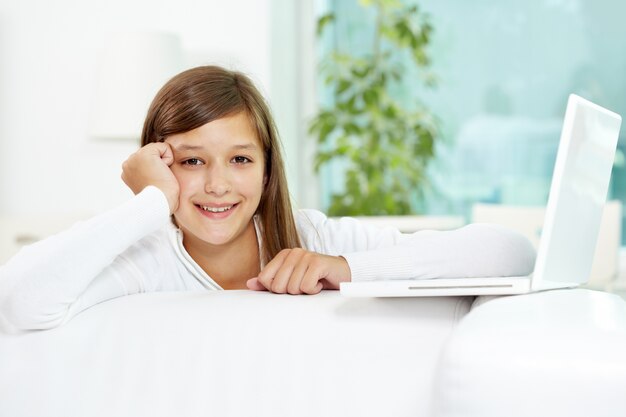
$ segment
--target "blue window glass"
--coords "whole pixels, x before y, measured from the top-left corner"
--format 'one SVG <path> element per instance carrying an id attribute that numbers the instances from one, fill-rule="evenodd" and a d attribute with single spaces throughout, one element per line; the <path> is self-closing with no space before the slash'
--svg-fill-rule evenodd
<path id="1" fill-rule="evenodd" d="M 521 2 L 509 0 L 485 0 L 466 2 L 455 0 L 422 0 L 416 4 L 429 15 L 435 30 L 430 49 L 432 68 L 438 80 L 437 88 L 427 89 L 419 79 L 419 74 L 407 74 L 396 94 L 409 100 L 417 98 L 428 106 L 440 120 L 442 141 L 430 170 L 430 176 L 436 191 L 428 199 L 425 211 L 432 214 L 452 214 L 469 216 L 472 204 L 482 202 L 518 205 L 542 205 L 546 202 L 568 94 L 575 93 L 626 116 L 626 25 L 622 24 L 626 11 L 626 4 L 609 0 L 588 1 L 578 0 L 532 0 Z M 321 51 L 336 47 L 357 51 L 367 43 L 372 32 L 373 14 L 354 0 L 326 1 L 325 7 L 336 14 L 336 25 L 333 34 L 322 39 Z M 624 163 L 625 137 L 622 129 L 608 197 L 626 203 L 626 167 Z M 326 204 L 330 193 L 341 189 L 340 167 L 334 166 L 322 171 L 322 204 Z M 321 100 L 330 100 L 328 92 L 320 91 Z"/>

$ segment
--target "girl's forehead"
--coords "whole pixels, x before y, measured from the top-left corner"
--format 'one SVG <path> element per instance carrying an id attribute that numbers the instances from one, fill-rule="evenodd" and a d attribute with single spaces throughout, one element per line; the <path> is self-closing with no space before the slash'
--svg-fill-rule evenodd
<path id="1" fill-rule="evenodd" d="M 177 150 L 190 150 L 201 148 L 211 149 L 232 148 L 237 148 L 262 151 L 263 147 L 258 137 L 257 131 L 251 122 L 246 113 L 242 112 L 234 115 L 225 117 L 211 121 L 195 129 L 186 132 L 170 135 L 165 141 Z"/>

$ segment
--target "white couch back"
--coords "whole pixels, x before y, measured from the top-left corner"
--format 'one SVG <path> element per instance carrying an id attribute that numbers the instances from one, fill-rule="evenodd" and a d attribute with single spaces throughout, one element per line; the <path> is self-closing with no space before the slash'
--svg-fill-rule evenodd
<path id="1" fill-rule="evenodd" d="M 123 297 L 92 307 L 61 328 L 14 335 L 0 334 L 0 416 L 22 417 L 123 416 L 215 416 L 268 417 L 425 416 L 430 414 L 434 376 L 443 346 L 458 322 L 469 310 L 473 298 L 373 299 L 350 299 L 341 297 L 337 291 L 327 291 L 315 296 L 293 296 L 245 291 L 220 291 L 197 293 L 154 293 Z"/>

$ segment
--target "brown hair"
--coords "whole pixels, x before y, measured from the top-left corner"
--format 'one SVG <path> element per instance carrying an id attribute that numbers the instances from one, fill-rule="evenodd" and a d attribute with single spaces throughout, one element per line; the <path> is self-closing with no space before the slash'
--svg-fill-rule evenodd
<path id="1" fill-rule="evenodd" d="M 276 127 L 267 104 L 250 79 L 240 72 L 232 71 L 216 66 L 202 66 L 187 70 L 177 75 L 167 82 L 156 95 L 150 106 L 144 123 L 141 140 L 141 146 L 154 142 L 161 142 L 171 135 L 190 131 L 214 120 L 244 111 L 255 129 L 264 150 L 266 183 L 257 211 L 260 218 L 263 249 L 261 256 L 264 263 L 268 262 L 282 249 L 302 246 L 297 233 L 286 182 L 284 166 L 281 154 L 281 146 Z"/>

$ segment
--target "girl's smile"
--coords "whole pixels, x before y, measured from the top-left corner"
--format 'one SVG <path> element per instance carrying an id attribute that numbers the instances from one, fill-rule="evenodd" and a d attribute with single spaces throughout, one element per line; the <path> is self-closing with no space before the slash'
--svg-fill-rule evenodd
<path id="1" fill-rule="evenodd" d="M 228 217 L 235 209 L 239 205 L 236 203 L 234 204 L 208 205 L 201 204 L 197 204 L 196 207 L 201 210 L 202 214 L 208 218 L 213 219 L 223 219 Z"/>

